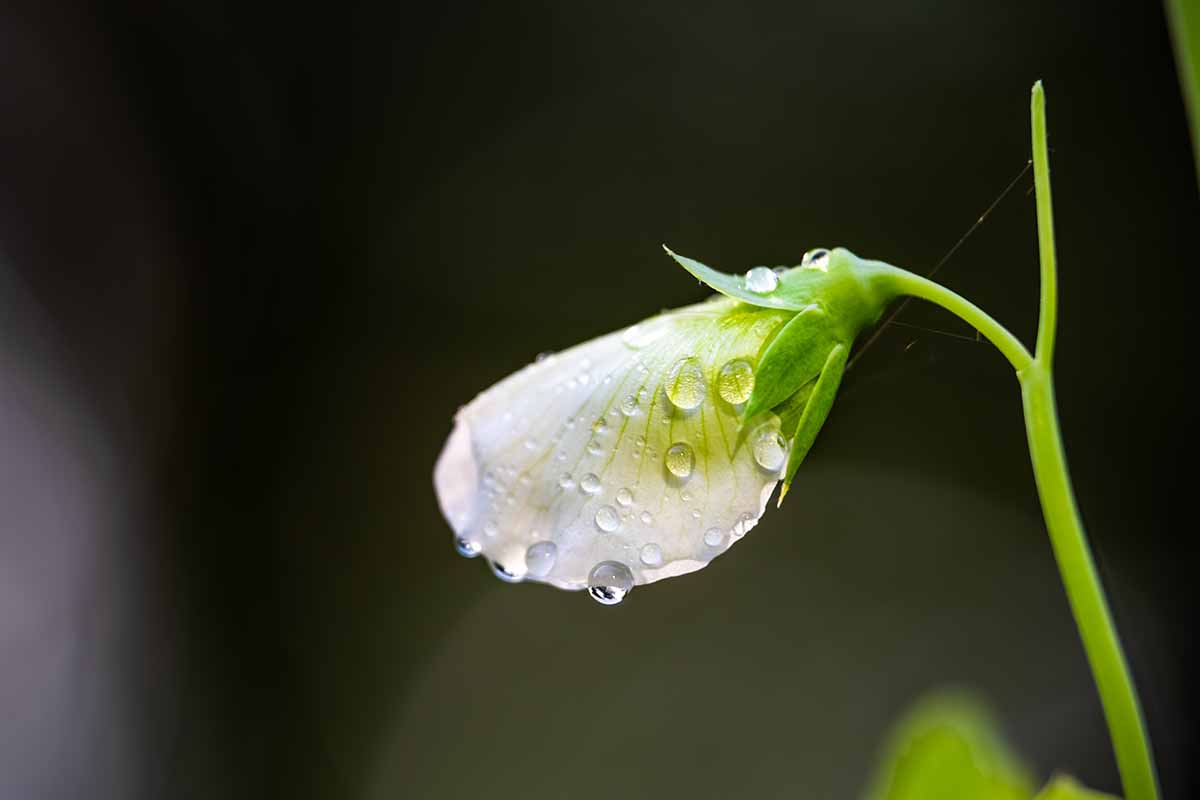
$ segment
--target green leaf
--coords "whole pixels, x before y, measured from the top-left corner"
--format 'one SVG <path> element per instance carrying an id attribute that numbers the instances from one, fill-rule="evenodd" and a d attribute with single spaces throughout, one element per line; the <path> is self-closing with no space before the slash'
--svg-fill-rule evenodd
<path id="1" fill-rule="evenodd" d="M 783 327 L 769 344 L 760 361 L 755 377 L 755 385 L 743 414 L 743 419 L 750 420 L 760 413 L 773 408 L 783 402 L 820 373 L 832 349 L 838 344 L 824 311 L 819 306 L 809 305 Z"/>
<path id="2" fill-rule="evenodd" d="M 939 693 L 923 700 L 896 725 L 889 737 L 881 767 L 865 800 L 1030 800 L 1033 794 L 1032 783 L 1028 772 L 1004 743 L 990 714 L 981 704 L 970 695 L 959 693 Z"/>
<path id="3" fill-rule="evenodd" d="M 1049 783 L 1036 796 L 1035 800 L 1120 800 L 1115 796 L 1090 790 L 1084 787 L 1070 776 L 1060 774 L 1053 777 Z"/>

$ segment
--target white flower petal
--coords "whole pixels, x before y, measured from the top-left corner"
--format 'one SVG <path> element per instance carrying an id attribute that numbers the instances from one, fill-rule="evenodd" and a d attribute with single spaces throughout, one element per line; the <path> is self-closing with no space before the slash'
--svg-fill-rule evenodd
<path id="1" fill-rule="evenodd" d="M 755 364 L 770 336 L 792 316 L 791 312 L 757 308 L 722 298 L 670 312 L 533 363 L 479 395 L 456 415 L 456 425 L 435 467 L 435 485 L 442 510 L 466 553 L 481 552 L 504 574 L 546 582 L 564 589 L 583 589 L 594 566 L 608 560 L 626 565 L 639 585 L 701 569 L 756 524 L 779 477 L 755 461 L 754 448 L 739 439 L 738 409 L 722 399 L 717 389 L 721 369 L 735 359 Z M 757 423 L 779 427 L 776 418 Z"/>

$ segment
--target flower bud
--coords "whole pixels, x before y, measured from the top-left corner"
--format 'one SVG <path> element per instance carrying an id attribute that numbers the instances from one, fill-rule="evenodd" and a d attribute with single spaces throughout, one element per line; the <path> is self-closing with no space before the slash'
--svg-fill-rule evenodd
<path id="1" fill-rule="evenodd" d="M 793 271 L 753 270 L 744 278 L 722 275 L 692 260 L 672 255 L 692 273 L 726 296 L 660 314 L 630 327 L 536 361 L 487 390 L 457 412 L 454 428 L 435 466 L 434 481 L 441 509 L 453 528 L 456 547 L 465 556 L 483 555 L 504 581 L 535 580 L 566 589 L 587 589 L 600 603 L 617 603 L 634 586 L 700 569 L 753 529 L 778 481 L 790 478 L 828 412 L 854 333 L 879 312 L 861 308 L 874 302 L 848 271 L 836 269 L 841 251 L 818 251 Z"/>

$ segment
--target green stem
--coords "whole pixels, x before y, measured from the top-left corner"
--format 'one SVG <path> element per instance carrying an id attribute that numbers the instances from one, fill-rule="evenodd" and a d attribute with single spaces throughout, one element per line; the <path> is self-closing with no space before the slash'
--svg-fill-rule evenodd
<path id="1" fill-rule="evenodd" d="M 1051 544 L 1102 703 L 1127 800 L 1156 800 L 1158 796 L 1156 773 L 1138 698 L 1093 560 L 1074 497 L 1061 438 L 1055 402 L 1052 363 L 1056 322 L 1056 271 L 1043 91 L 1040 81 L 1034 85 L 1031 108 L 1035 184 L 1041 269 L 1041 294 L 1037 348 L 1034 356 L 1009 332 L 987 314 L 958 295 L 925 278 L 876 261 L 870 265 L 886 291 L 919 297 L 941 306 L 973 326 L 1005 355 L 1016 371 L 1021 387 L 1031 460 Z"/>

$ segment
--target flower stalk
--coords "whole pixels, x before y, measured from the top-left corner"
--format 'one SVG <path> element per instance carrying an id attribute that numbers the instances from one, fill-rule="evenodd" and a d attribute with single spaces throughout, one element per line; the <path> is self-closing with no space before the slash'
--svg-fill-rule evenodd
<path id="1" fill-rule="evenodd" d="M 1057 416 L 1052 369 L 1056 327 L 1057 286 L 1054 235 L 1047 146 L 1044 91 L 1039 80 L 1032 89 L 1031 116 L 1041 281 L 1039 325 L 1035 352 L 1032 356 L 1020 341 L 987 314 L 957 294 L 925 278 L 880 262 L 861 262 L 861 271 L 869 274 L 892 295 L 909 295 L 935 303 L 972 325 L 1007 358 L 1015 370 L 1021 386 L 1030 456 L 1044 516 L 1059 570 L 1101 700 L 1127 800 L 1157 800 L 1159 795 L 1154 763 L 1137 693 L 1092 557 L 1071 484 Z"/>

